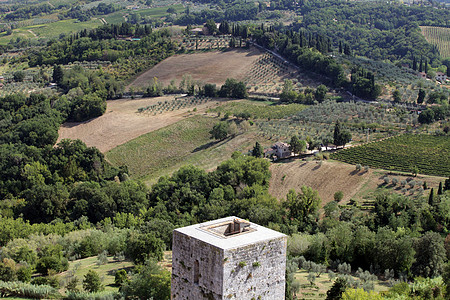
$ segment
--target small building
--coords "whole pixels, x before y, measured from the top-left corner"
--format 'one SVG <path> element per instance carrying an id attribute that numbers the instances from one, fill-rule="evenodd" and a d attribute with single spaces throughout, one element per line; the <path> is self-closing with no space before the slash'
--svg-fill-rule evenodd
<path id="1" fill-rule="evenodd" d="M 289 148 L 289 144 L 282 142 L 277 142 L 270 148 L 265 150 L 264 153 L 264 157 L 271 157 L 276 156 L 277 159 L 284 158 L 292 156 L 292 152 Z"/>
<path id="2" fill-rule="evenodd" d="M 249 300 L 253 299 L 276 300 L 285 300 L 285 278 L 287 238 L 284 234 L 232 216 L 216 220 L 180 228 L 174 230 L 173 237 L 171 299 L 176 300 Z"/>
<path id="3" fill-rule="evenodd" d="M 436 76 L 435 78 L 437 81 L 444 82 L 447 80 L 447 75 L 445 73 L 441 72 L 436 72 Z"/>
<path id="4" fill-rule="evenodd" d="M 427 78 L 427 74 L 424 72 L 419 72 L 418 77 L 421 78 L 426 79 Z"/>

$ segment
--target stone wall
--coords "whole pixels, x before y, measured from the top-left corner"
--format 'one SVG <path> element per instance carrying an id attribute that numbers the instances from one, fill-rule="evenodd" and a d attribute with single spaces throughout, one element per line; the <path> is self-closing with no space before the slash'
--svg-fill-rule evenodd
<path id="1" fill-rule="evenodd" d="M 223 289 L 222 283 L 223 273 L 223 251 L 209 244 L 178 232 L 174 230 L 173 235 L 172 273 L 172 299 L 177 300 L 181 299 L 186 300 L 200 300 L 205 299 L 210 300 L 223 299 L 222 291 Z M 198 274 L 196 274 L 196 263 L 198 267 Z"/>
<path id="2" fill-rule="evenodd" d="M 280 300 L 285 299 L 285 279 L 286 257 L 286 237 L 275 239 L 247 245 L 234 249 L 225 250 L 224 257 L 224 285 L 225 289 L 224 294 L 224 299 L 255 300 L 259 299 L 266 300 Z"/>

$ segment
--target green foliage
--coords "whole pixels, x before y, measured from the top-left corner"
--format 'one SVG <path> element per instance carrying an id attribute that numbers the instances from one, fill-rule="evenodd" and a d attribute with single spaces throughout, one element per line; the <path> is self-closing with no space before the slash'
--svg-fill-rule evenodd
<path id="1" fill-rule="evenodd" d="M 350 141 L 351 141 L 351 133 L 348 131 L 344 131 L 341 129 L 341 125 L 339 121 L 340 120 L 336 121 L 334 132 L 334 144 L 337 146 L 343 146 Z"/>
<path id="2" fill-rule="evenodd" d="M 295 135 L 293 136 L 292 136 L 290 141 L 289 144 L 289 148 L 294 154 L 296 153 L 300 154 L 305 151 L 306 151 L 307 145 L 305 141 L 298 138 L 299 137 Z"/>
<path id="3" fill-rule="evenodd" d="M 342 295 L 348 287 L 348 284 L 346 279 L 342 277 L 340 277 L 336 279 L 332 286 L 327 292 L 327 300 L 338 300 L 342 299 Z"/>
<path id="4" fill-rule="evenodd" d="M 411 172 L 411 166 L 417 166 L 421 174 L 448 176 L 450 171 L 447 166 L 450 164 L 448 151 L 450 146 L 448 137 L 442 136 L 420 135 L 414 135 L 407 134 L 377 142 L 355 147 L 337 152 L 330 157 L 350 163 L 358 163 L 378 168 L 399 170 L 407 172 Z M 402 147 L 402 151 L 398 151 L 399 147 Z"/>
<path id="5" fill-rule="evenodd" d="M 263 102 L 249 101 L 244 101 L 242 102 L 233 102 L 224 104 L 213 109 L 211 111 L 230 114 L 235 115 L 244 112 L 248 113 L 254 119 L 282 119 L 293 115 L 301 111 L 307 107 L 301 104 L 289 104 L 285 105 L 267 104 Z"/>
<path id="6" fill-rule="evenodd" d="M 264 151 L 260 143 L 258 142 L 256 142 L 254 147 L 251 152 L 252 156 L 259 158 L 264 156 Z"/>
<path id="7" fill-rule="evenodd" d="M 126 270 L 121 269 L 123 270 L 118 270 L 115 275 L 114 285 L 119 286 L 119 287 L 128 282 L 128 275 L 126 271 Z"/>
<path id="8" fill-rule="evenodd" d="M 75 121 L 83 121 L 103 115 L 106 109 L 106 101 L 100 97 L 96 94 L 88 94 L 80 98 L 75 101 L 71 115 L 71 118 Z"/>
<path id="9" fill-rule="evenodd" d="M 211 130 L 210 132 L 211 136 L 211 138 L 218 140 L 223 140 L 228 136 L 228 132 L 229 126 L 230 126 L 228 122 L 220 122 L 216 124 L 215 124 Z"/>
<path id="10" fill-rule="evenodd" d="M 83 283 L 83 289 L 86 291 L 91 293 L 96 292 L 103 290 L 104 287 L 103 287 L 99 276 L 98 273 L 93 270 L 89 270 L 87 274 L 84 276 Z"/>
<path id="11" fill-rule="evenodd" d="M 143 234 L 134 232 L 130 232 L 127 238 L 126 245 L 126 256 L 132 259 L 136 263 L 144 263 L 148 258 L 153 258 L 159 261 L 163 258 L 164 245 L 163 241 L 155 237 L 156 236 L 152 233 Z"/>
<path id="12" fill-rule="evenodd" d="M 57 289 L 49 286 L 45 286 L 41 285 L 37 286 L 31 284 L 20 282 L 6 282 L 0 281 L 0 288 L 2 297 L 21 297 L 37 299 L 47 299 L 61 297 Z"/>
<path id="13" fill-rule="evenodd" d="M 247 98 L 248 94 L 247 93 L 247 89 L 245 83 L 242 82 L 238 82 L 237 80 L 230 78 L 228 78 L 225 83 L 221 88 L 219 92 L 220 97 L 232 98 L 236 98 L 240 99 Z"/>
<path id="14" fill-rule="evenodd" d="M 129 282 L 122 286 L 122 293 L 127 298 L 136 297 L 142 299 L 151 298 L 165 300 L 170 300 L 170 289 L 171 277 L 170 272 L 163 269 L 153 260 L 148 260 L 139 272 L 139 273 L 133 275 Z"/>
<path id="15" fill-rule="evenodd" d="M 40 258 L 37 262 L 36 267 L 36 271 L 44 275 L 48 275 L 50 270 L 53 270 L 58 273 L 64 271 L 68 269 L 68 262 L 66 258 L 62 258 L 61 255 L 63 254 L 58 254 L 58 253 L 54 255 L 56 256 L 44 256 Z"/>
<path id="16" fill-rule="evenodd" d="M 317 218 L 316 214 L 320 206 L 321 200 L 317 192 L 311 188 L 306 186 L 301 186 L 301 192 L 296 193 L 295 190 L 290 190 L 286 196 L 286 200 L 283 205 L 288 211 L 289 216 L 300 221 L 304 223 L 308 223 L 311 219 L 309 218 Z"/>
<path id="17" fill-rule="evenodd" d="M 343 198 L 343 193 L 342 191 L 338 191 L 334 193 L 334 199 L 335 201 L 340 202 Z"/>

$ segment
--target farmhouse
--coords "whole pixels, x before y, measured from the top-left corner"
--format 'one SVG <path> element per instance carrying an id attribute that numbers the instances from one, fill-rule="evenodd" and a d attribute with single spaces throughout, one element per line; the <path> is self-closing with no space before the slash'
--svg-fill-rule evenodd
<path id="1" fill-rule="evenodd" d="M 447 75 L 445 73 L 441 72 L 436 72 L 436 76 L 435 78 L 437 81 L 444 82 L 447 80 Z"/>
<path id="2" fill-rule="evenodd" d="M 176 300 L 182 299 L 209 300 L 227 299 L 242 300 L 260 299 L 269 300 L 285 300 L 285 278 L 287 238 L 284 234 L 232 216 L 173 230 L 172 278 L 171 291 L 171 299 Z"/>
<path id="3" fill-rule="evenodd" d="M 281 158 L 290 157 L 292 154 L 291 150 L 289 148 L 289 144 L 282 142 L 277 142 L 270 148 L 265 150 L 264 153 L 264 157 L 269 157 L 276 156 L 277 159 Z"/>

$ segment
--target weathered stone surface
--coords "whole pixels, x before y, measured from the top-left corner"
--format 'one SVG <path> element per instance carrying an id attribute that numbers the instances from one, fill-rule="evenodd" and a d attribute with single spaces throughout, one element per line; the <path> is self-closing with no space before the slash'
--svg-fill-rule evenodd
<path id="1" fill-rule="evenodd" d="M 207 225 L 236 219 L 234 216 L 218 220 L 177 229 L 173 232 L 172 299 L 179 300 L 203 300 L 229 299 L 250 300 L 256 299 L 273 300 L 284 299 L 285 289 L 286 243 L 286 236 L 250 222 L 252 231 L 241 233 L 235 236 L 222 237 L 213 234 L 205 236 L 205 224 Z M 219 241 L 214 239 L 226 239 Z"/>

